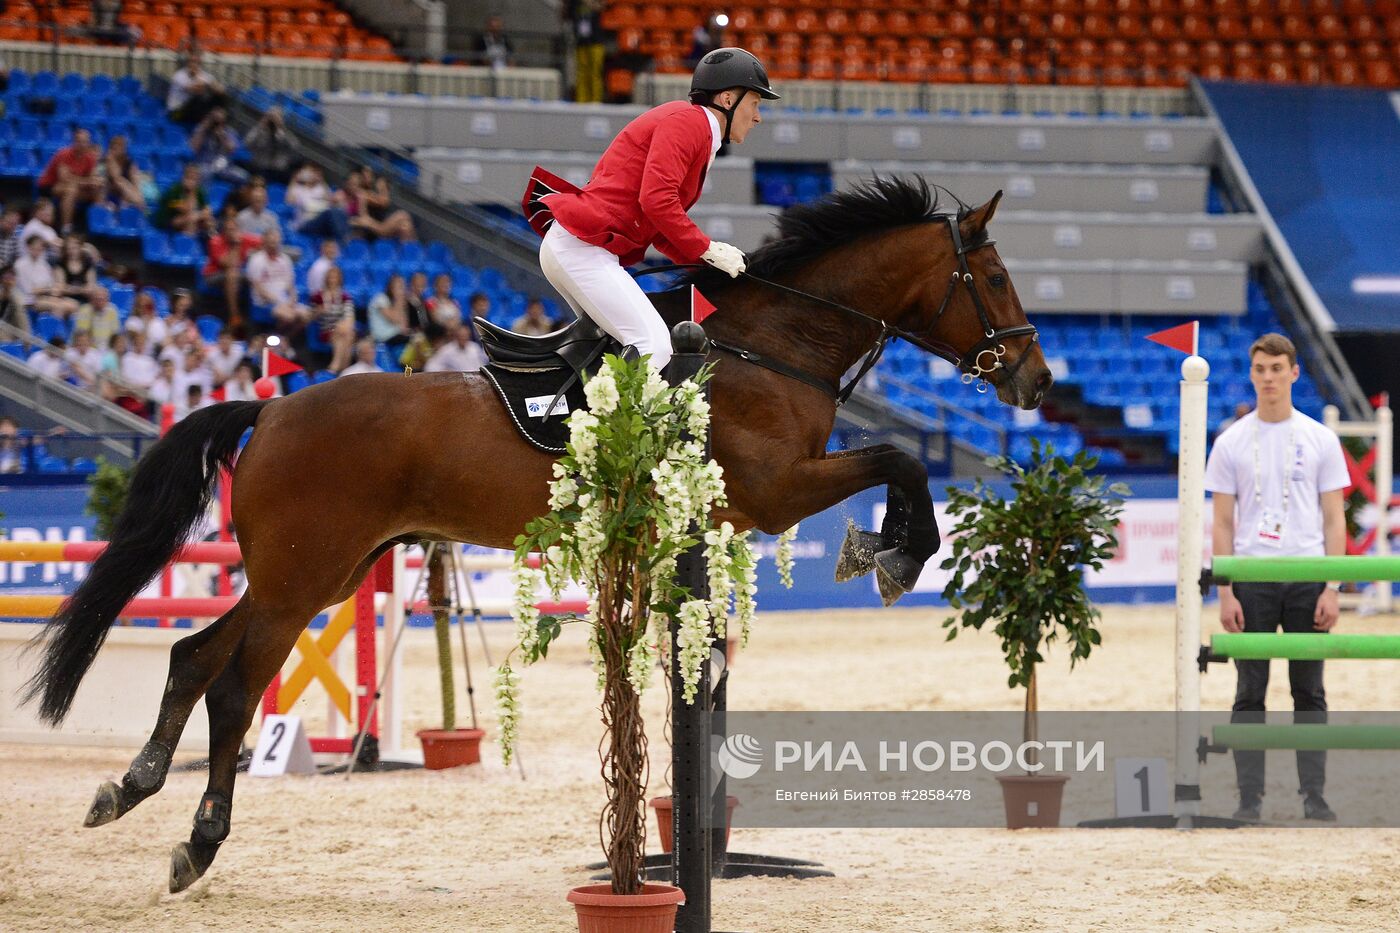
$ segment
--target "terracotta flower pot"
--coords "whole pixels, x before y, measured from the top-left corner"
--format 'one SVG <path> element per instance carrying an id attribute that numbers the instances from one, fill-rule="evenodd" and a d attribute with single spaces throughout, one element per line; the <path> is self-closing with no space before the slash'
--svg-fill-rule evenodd
<path id="1" fill-rule="evenodd" d="M 684 893 L 680 888 L 662 884 L 643 884 L 642 893 L 635 895 L 613 895 L 610 883 L 573 888 L 566 899 L 575 906 L 580 933 L 673 933 L 678 904 L 684 901 Z"/>
<path id="2" fill-rule="evenodd" d="M 673 797 L 654 797 L 649 801 L 649 805 L 655 812 L 662 853 L 671 853 L 673 846 Z M 725 838 L 727 847 L 731 831 L 733 814 L 739 802 L 735 796 L 726 796 L 726 831 Z"/>
<path id="3" fill-rule="evenodd" d="M 416 733 L 422 744 L 424 756 L 424 768 L 432 770 L 437 770 L 480 763 L 480 745 L 485 730 L 460 728 L 451 730 L 430 729 L 420 730 Z"/>
<path id="4" fill-rule="evenodd" d="M 1011 775 L 997 777 L 1002 787 L 1008 828 L 1058 827 L 1060 820 L 1061 803 L 1065 783 L 1069 778 L 1063 775 Z"/>

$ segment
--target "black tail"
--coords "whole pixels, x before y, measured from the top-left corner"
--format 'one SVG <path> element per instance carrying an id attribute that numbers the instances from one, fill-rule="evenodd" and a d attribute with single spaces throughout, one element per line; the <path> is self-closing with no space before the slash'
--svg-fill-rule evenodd
<path id="1" fill-rule="evenodd" d="M 194 412 L 176 425 L 141 458 L 132 476 L 125 507 L 116 521 L 110 544 L 92 564 L 89 575 L 31 644 L 48 643 L 40 666 L 27 685 L 23 702 L 41 698 L 39 716 L 55 727 L 65 718 L 78 688 L 121 609 L 148 584 L 186 542 L 194 524 L 208 507 L 220 469 L 231 462 L 243 433 L 255 423 L 266 401 L 248 401 L 220 404 Z"/>

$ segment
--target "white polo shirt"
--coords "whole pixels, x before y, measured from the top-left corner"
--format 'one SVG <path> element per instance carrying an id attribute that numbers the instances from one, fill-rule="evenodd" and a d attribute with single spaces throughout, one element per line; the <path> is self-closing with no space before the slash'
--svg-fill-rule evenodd
<path id="1" fill-rule="evenodd" d="M 1254 411 L 1238 420 L 1218 437 L 1208 459 L 1205 475 L 1206 491 L 1236 496 L 1234 553 L 1243 556 L 1319 556 L 1326 554 L 1320 494 L 1347 487 L 1350 481 L 1340 441 L 1335 434 L 1319 422 L 1295 410 L 1289 418 L 1279 422 L 1263 422 Z M 1260 533 L 1266 517 L 1282 527 L 1276 544 Z"/>

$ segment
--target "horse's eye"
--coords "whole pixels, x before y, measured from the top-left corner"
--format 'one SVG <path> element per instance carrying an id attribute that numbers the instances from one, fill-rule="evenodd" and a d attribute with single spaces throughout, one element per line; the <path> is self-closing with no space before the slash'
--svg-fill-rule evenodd
<path id="1" fill-rule="evenodd" d="M 989 282 L 992 286 L 1000 288 L 1005 286 L 1007 281 L 1006 275 L 999 273 L 993 275 L 989 277 Z"/>

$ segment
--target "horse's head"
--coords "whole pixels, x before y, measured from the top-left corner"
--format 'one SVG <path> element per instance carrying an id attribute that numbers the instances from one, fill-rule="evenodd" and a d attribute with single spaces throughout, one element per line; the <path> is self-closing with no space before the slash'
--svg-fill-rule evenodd
<path id="1" fill-rule="evenodd" d="M 910 329 L 926 343 L 926 347 L 953 361 L 962 372 L 965 382 L 982 379 L 995 386 L 1000 401 L 1027 409 L 1037 408 L 1053 381 L 1033 326 L 1029 324 L 1007 270 L 986 230 L 1001 197 L 1000 191 L 983 205 L 921 226 L 932 242 L 930 251 L 934 258 L 906 320 Z"/>

